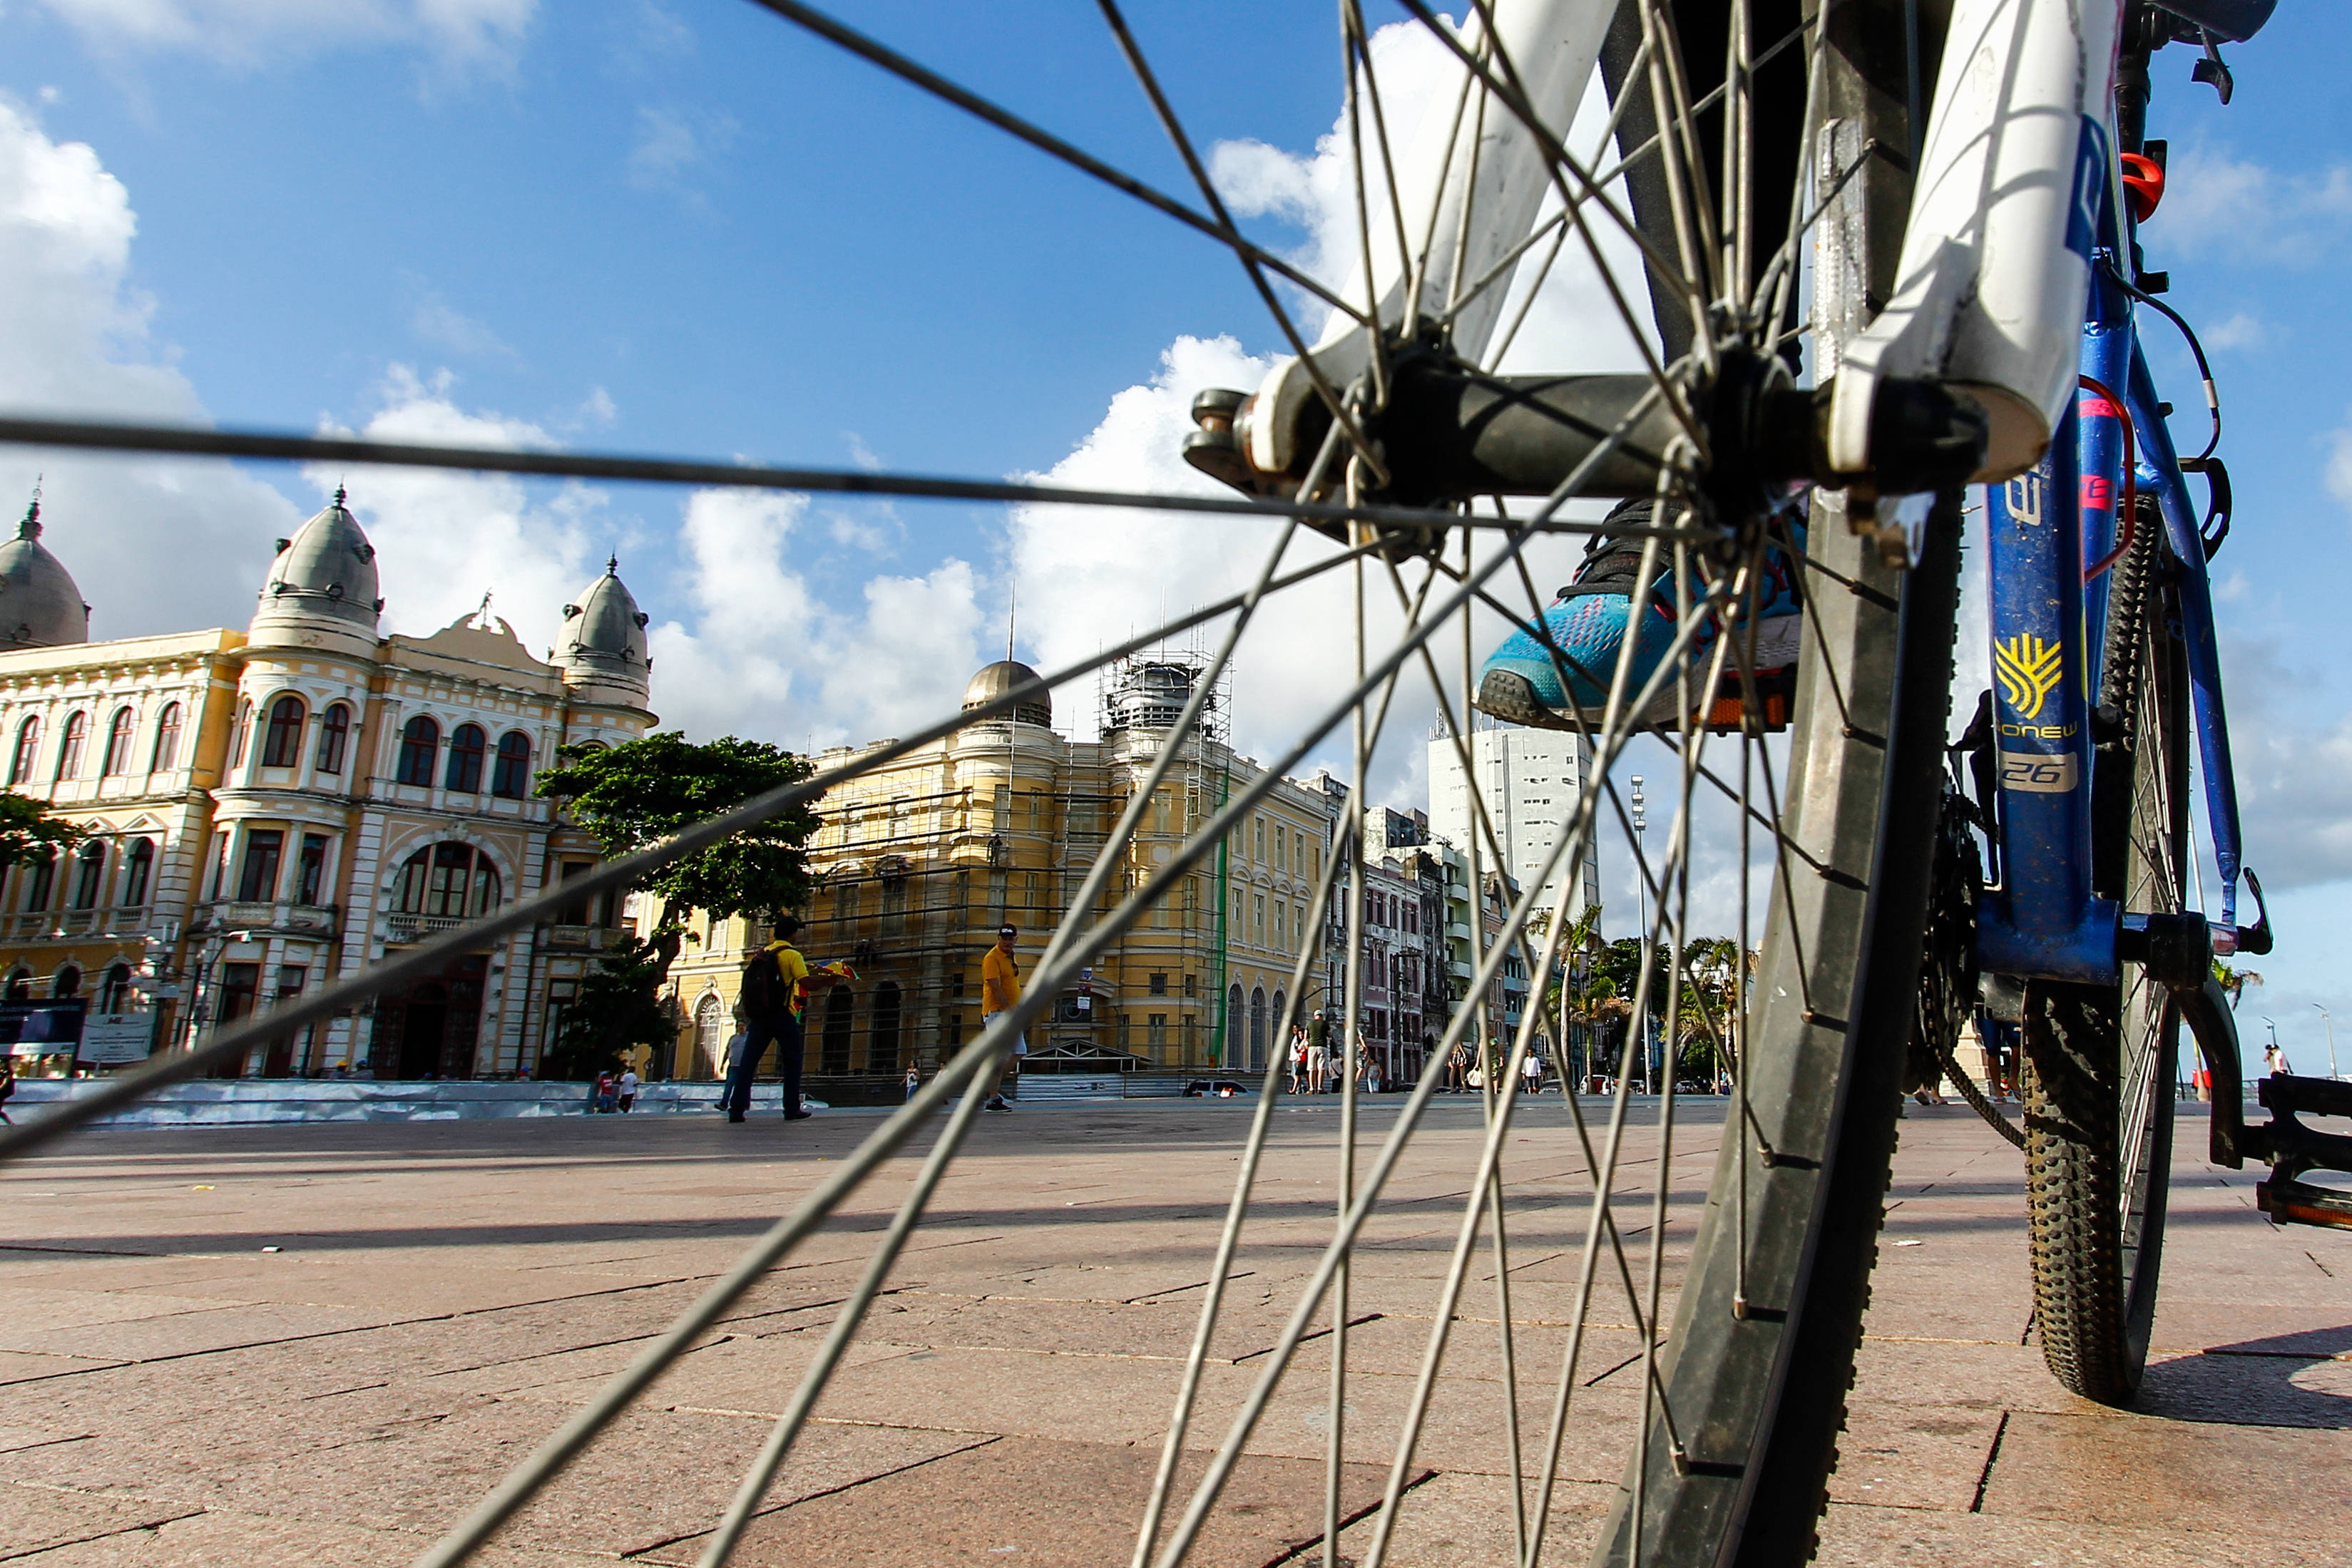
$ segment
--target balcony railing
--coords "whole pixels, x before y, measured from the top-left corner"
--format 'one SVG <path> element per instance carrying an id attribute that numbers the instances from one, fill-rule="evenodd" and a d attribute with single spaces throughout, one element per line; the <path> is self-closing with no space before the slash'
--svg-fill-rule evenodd
<path id="1" fill-rule="evenodd" d="M 191 931 L 249 931 L 317 937 L 332 937 L 338 926 L 338 907 L 331 905 L 311 905 L 281 901 L 223 901 L 197 906 L 191 926 Z"/>
<path id="2" fill-rule="evenodd" d="M 385 916 L 387 941 L 396 945 L 415 943 L 464 926 L 467 923 L 463 917 L 446 917 L 403 914 L 392 914 Z"/>
<path id="3" fill-rule="evenodd" d="M 590 948 L 601 950 L 617 946 L 629 933 L 620 928 L 566 925 L 558 925 L 550 928 L 549 946 L 558 948 Z"/>
<path id="4" fill-rule="evenodd" d="M 9 937 L 20 940 L 70 940 L 92 936 L 130 936 L 142 935 L 149 927 L 151 910 L 146 905 L 107 908 L 28 912 L 0 916 L 0 926 Z"/>

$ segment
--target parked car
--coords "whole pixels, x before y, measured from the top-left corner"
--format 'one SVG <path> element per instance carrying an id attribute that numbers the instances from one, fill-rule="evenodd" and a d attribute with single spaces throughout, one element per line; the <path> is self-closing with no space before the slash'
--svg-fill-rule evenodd
<path id="1" fill-rule="evenodd" d="M 1248 1085 L 1231 1079 L 1198 1079 L 1188 1082 L 1183 1091 L 1183 1097 L 1212 1097 L 1229 1098 L 1251 1092 Z"/>

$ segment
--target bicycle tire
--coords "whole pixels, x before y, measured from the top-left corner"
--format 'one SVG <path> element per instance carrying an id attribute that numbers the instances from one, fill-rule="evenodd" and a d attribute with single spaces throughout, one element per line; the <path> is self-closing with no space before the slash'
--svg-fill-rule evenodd
<path id="1" fill-rule="evenodd" d="M 1592 1561 L 1608 1568 L 1705 1563 L 1777 1568 L 1811 1559 L 1851 1388 L 1895 1145 L 1906 1042 L 1916 1004 L 1934 836 L 1886 831 L 1935 811 L 1941 785 L 1958 608 L 1961 508 L 1957 492 L 1933 506 L 1907 571 L 1892 570 L 1832 504 L 1816 507 L 1811 538 L 1849 590 L 1815 591 L 1822 657 L 1801 670 L 1790 775 L 1805 779 L 1808 804 L 1788 821 L 1819 873 L 1767 933 L 1748 1073 L 1759 1139 L 1726 1138 L 1685 1281 L 1666 1371 L 1666 1401 L 1688 1434 L 1679 1458 L 1663 1423 L 1654 1430 L 1641 1494 L 1633 1480 L 1646 1456 L 1637 1451 Z M 1905 136 L 1900 7 L 1850 4 L 1832 8 L 1824 23 L 1833 41 L 1813 135 L 1864 160 Z M 1846 300 L 1824 281 L 1815 309 L 1842 308 L 1849 330 L 1865 322 L 1897 249 L 1908 174 L 1874 166 L 1853 183 Z"/>
<path id="2" fill-rule="evenodd" d="M 2071 1392 L 2107 1405 L 2128 1405 L 2138 1394 L 2160 1277 L 2180 1013 L 2169 992 L 2127 959 L 2114 988 L 2039 982 L 2028 985 L 2023 1018 L 2030 1232 L 2036 1329 L 2050 1372 Z M 2095 831 L 2105 892 L 2131 912 L 2179 913 L 2186 900 L 2188 777 L 2185 650 L 2169 630 L 2169 555 L 2152 507 L 2112 587 L 2101 705 L 2126 727 L 2099 758 L 2116 782 L 2095 795 Z"/>

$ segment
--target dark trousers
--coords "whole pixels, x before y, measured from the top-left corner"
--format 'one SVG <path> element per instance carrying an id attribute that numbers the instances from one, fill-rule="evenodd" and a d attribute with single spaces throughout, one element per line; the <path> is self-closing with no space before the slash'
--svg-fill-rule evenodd
<path id="1" fill-rule="evenodd" d="M 803 1040 L 802 1021 L 788 1013 L 772 1018 L 753 1017 L 746 1021 L 746 1039 L 729 1077 L 720 1105 L 731 1114 L 749 1112 L 752 1082 L 772 1040 L 779 1046 L 783 1083 L 782 1107 L 787 1112 L 799 1108 Z"/>

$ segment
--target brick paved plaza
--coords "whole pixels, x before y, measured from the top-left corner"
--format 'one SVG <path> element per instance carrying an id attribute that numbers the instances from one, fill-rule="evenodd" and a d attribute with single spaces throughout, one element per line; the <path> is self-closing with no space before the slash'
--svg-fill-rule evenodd
<path id="1" fill-rule="evenodd" d="M 668 1117 L 94 1133 L 0 1175 L 7 1244 L 0 1248 L 0 1559 L 60 1568 L 101 1564 L 404 1565 L 875 1124 L 872 1113 L 835 1113 L 797 1124 Z M 2201 1120 L 2184 1118 L 2155 1368 L 2139 1412 L 2116 1414 L 2062 1394 L 2031 1345 L 2019 1155 L 1960 1106 L 1910 1113 L 1823 1561 L 1856 1564 L 2320 1564 L 2352 1560 L 2352 1236 L 2273 1228 L 2251 1206 L 2254 1176 L 2203 1166 Z M 736 1559 L 752 1564 L 1125 1563 L 1248 1111 L 1190 1102 L 1058 1107 L 984 1119 Z M 501 1538 L 499 1564 L 690 1563 L 914 1166 L 902 1155 Z M 1477 1124 L 1473 1105 L 1439 1102 L 1356 1269 L 1348 1507 L 1376 1498 L 1454 1226 Z M 1494 1264 L 1475 1269 L 1391 1559 L 1402 1565 L 1507 1563 L 1512 1552 Z M 1205 1387 L 1197 1442 L 1221 1436 L 1328 1228 L 1335 1104 L 1284 1105 Z M 1580 1168 L 1559 1099 L 1528 1106 L 1511 1146 L 1511 1279 L 1526 1444 L 1540 1442 L 1580 1237 L 1557 1207 Z M 1310 1343 L 1277 1396 L 1195 1561 L 1243 1566 L 1287 1561 L 1318 1530 L 1328 1351 Z M 1637 1390 L 1622 1291 L 1603 1302 L 1584 1357 L 1549 1563 L 1574 1563 L 1606 1498 Z M 1669 1250 L 1685 1241 L 1722 1120 L 1717 1104 L 1683 1103 Z M 1620 1210 L 1635 1244 L 1646 1247 L 1647 1196 Z M 1657 1143 L 1645 1124 L 1629 1156 L 1646 1174 Z M 1366 1113 L 1368 1145 L 1393 1119 L 1394 1102 Z"/>

